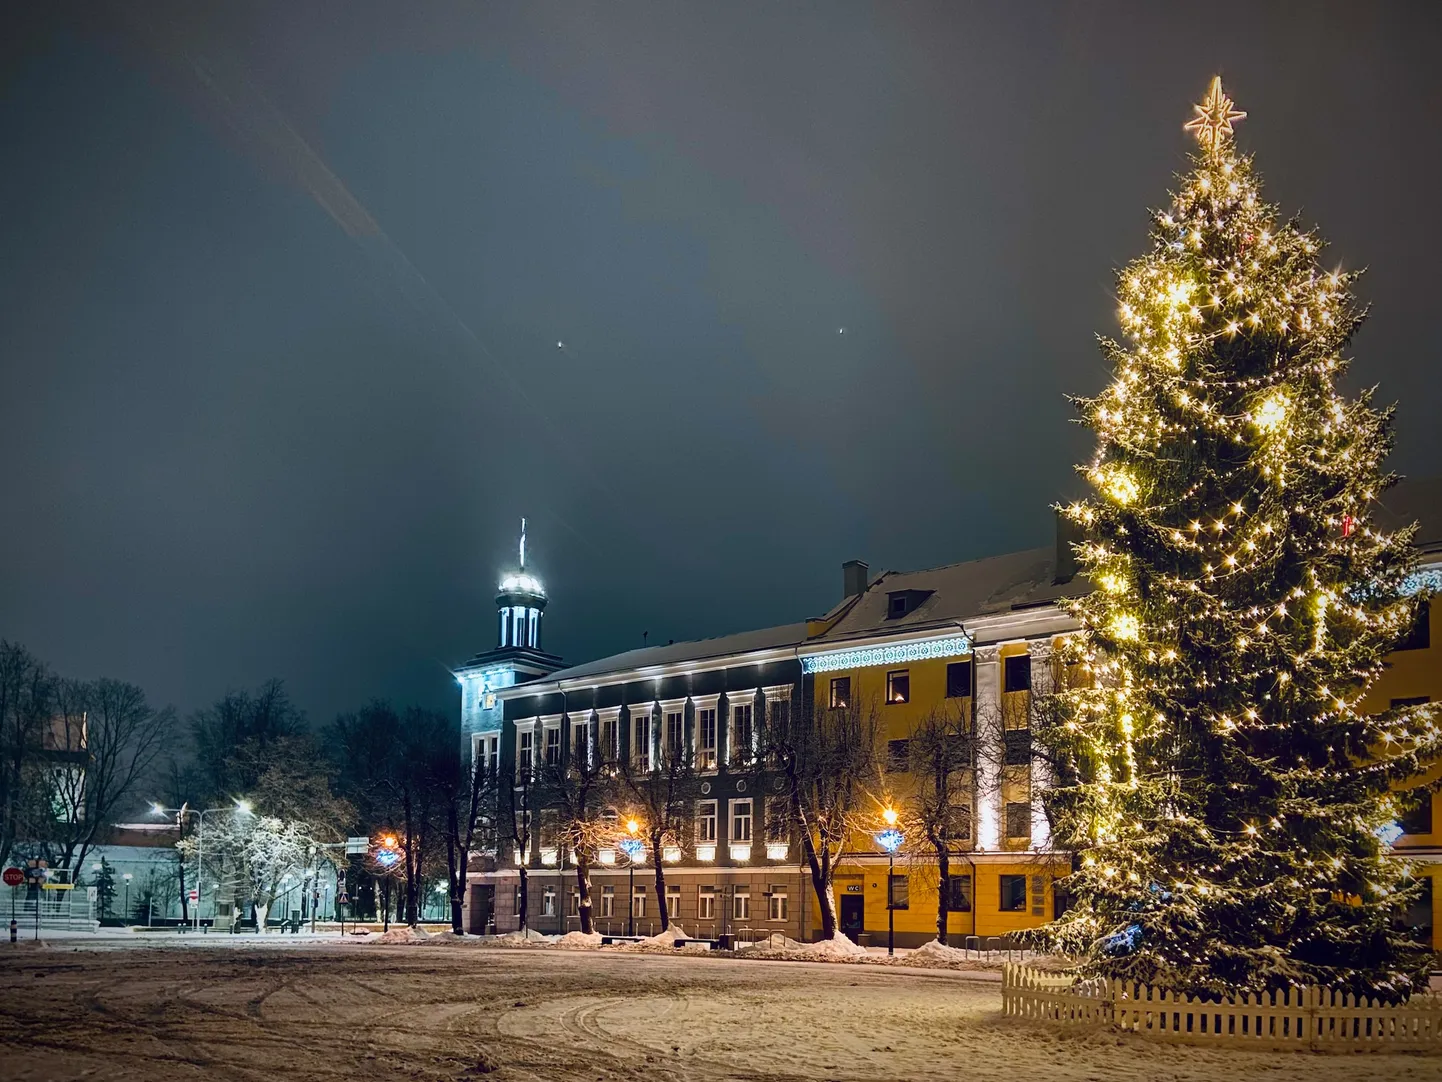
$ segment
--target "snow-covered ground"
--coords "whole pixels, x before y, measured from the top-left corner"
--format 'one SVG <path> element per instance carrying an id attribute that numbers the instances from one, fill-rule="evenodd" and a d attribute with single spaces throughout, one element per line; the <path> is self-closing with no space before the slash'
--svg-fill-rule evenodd
<path id="1" fill-rule="evenodd" d="M 1339 1057 L 1222 1051 L 1158 1045 L 1141 1038 L 1038 1027 L 1001 1018 L 997 984 L 986 974 L 802 961 L 779 962 L 603 950 L 508 949 L 470 944 L 311 941 L 268 936 L 54 941 L 46 945 L 0 946 L 0 1078 L 7 1080 L 344 1080 L 546 1080 L 634 1079 L 638 1082 L 704 1082 L 736 1079 L 955 1080 L 985 1077 L 1045 1079 L 1049 1082 L 1293 1079 L 1309 1082 L 1442 1079 L 1442 1057 L 1394 1055 Z"/>

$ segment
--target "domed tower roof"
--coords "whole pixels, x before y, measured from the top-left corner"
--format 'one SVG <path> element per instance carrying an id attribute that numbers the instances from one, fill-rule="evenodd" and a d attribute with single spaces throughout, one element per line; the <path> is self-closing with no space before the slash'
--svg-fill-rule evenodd
<path id="1" fill-rule="evenodd" d="M 526 521 L 523 517 L 521 524 L 518 567 L 504 574 L 498 583 L 497 606 L 501 608 L 518 606 L 544 609 L 547 599 L 546 591 L 539 579 L 526 571 Z"/>

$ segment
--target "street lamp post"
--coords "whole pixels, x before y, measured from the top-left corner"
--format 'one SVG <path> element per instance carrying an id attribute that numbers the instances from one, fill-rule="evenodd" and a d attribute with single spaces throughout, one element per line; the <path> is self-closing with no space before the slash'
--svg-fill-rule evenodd
<path id="1" fill-rule="evenodd" d="M 904 834 L 896 828 L 898 813 L 889 805 L 883 811 L 881 816 L 887 827 L 876 835 L 876 840 L 888 853 L 887 903 L 888 919 L 888 956 L 894 956 L 894 861 L 896 851 L 904 841 Z"/>
<path id="2" fill-rule="evenodd" d="M 626 828 L 629 837 L 622 840 L 621 847 L 628 857 L 628 936 L 635 936 L 634 911 L 635 896 L 634 887 L 634 871 L 638 855 L 643 845 L 638 836 L 639 824 L 635 818 L 628 818 Z"/>
<path id="3" fill-rule="evenodd" d="M 129 890 L 133 874 L 127 872 L 122 875 L 125 884 L 123 918 L 124 922 L 128 924 L 130 919 L 129 900 Z"/>

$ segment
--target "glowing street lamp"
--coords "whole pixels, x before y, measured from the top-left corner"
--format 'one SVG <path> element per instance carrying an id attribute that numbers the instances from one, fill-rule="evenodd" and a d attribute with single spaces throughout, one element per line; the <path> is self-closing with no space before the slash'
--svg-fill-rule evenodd
<path id="1" fill-rule="evenodd" d="M 635 897 L 634 886 L 634 870 L 637 863 L 644 860 L 645 844 L 639 836 L 641 825 L 635 818 L 627 818 L 625 826 L 628 836 L 620 840 L 619 847 L 628 859 L 628 936 L 635 936 L 634 912 Z"/>
<path id="2" fill-rule="evenodd" d="M 904 841 L 904 833 L 896 827 L 899 817 L 898 812 L 889 805 L 882 811 L 881 817 L 887 828 L 875 835 L 875 839 L 888 853 L 887 905 L 888 917 L 888 956 L 894 956 L 894 889 L 895 885 L 894 866 L 895 854 Z"/>
<path id="3" fill-rule="evenodd" d="M 248 816 L 253 813 L 253 805 L 248 799 L 240 798 L 235 800 L 231 806 L 202 809 L 191 809 L 187 801 L 178 809 L 167 808 L 158 802 L 152 802 L 151 813 L 157 815 L 165 815 L 174 814 L 178 828 L 187 816 L 194 815 L 197 819 L 197 870 L 195 882 L 195 891 L 196 897 L 194 923 L 196 930 L 200 930 L 200 911 L 203 871 L 203 835 L 204 817 L 208 814 L 223 812 Z"/>

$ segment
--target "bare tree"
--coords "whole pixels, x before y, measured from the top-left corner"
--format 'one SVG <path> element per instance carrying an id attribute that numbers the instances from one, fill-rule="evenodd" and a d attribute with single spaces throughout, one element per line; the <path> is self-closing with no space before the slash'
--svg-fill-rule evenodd
<path id="1" fill-rule="evenodd" d="M 950 863 L 954 851 L 972 848 L 972 815 L 975 796 L 975 745 L 971 722 L 964 709 L 948 710 L 943 708 L 929 711 L 913 728 L 908 745 L 908 767 L 913 790 L 903 805 L 901 824 L 909 852 L 928 870 L 934 866 L 938 887 L 937 940 L 944 945 L 948 942 Z"/>
<path id="2" fill-rule="evenodd" d="M 475 761 L 462 753 L 459 730 L 453 729 L 449 746 L 454 750 L 444 761 L 446 870 L 452 932 L 457 935 L 465 935 L 463 918 L 467 877 L 473 854 L 485 848 L 496 851 L 498 846 L 496 810 L 499 802 L 498 784 L 500 779 L 499 762 Z"/>
<path id="3" fill-rule="evenodd" d="M 524 934 L 529 928 L 529 885 L 528 864 L 530 857 L 532 837 L 536 820 L 537 796 L 535 781 L 535 764 L 529 761 L 520 762 L 503 755 L 498 765 L 496 790 L 497 800 L 497 833 L 498 841 L 513 848 L 518 857 L 519 891 L 518 905 L 520 929 Z"/>
<path id="4" fill-rule="evenodd" d="M 766 721 L 758 743 L 770 768 L 781 776 L 793 823 L 805 857 L 820 911 L 822 939 L 835 938 L 838 927 L 833 881 L 836 862 L 850 838 L 874 825 L 873 799 L 869 786 L 879 771 L 880 724 L 873 704 L 848 703 L 834 707 L 817 704 L 809 714 L 787 715 L 784 721 Z"/>
<path id="5" fill-rule="evenodd" d="M 670 916 L 666 902 L 665 853 L 668 848 L 684 848 L 689 837 L 695 801 L 699 791 L 699 779 L 684 727 L 680 732 L 664 733 L 654 749 L 646 748 L 644 756 L 635 748 L 617 764 L 618 790 L 631 804 L 651 860 L 662 932 L 670 928 Z"/>
<path id="6" fill-rule="evenodd" d="M 611 829 L 601 818 L 603 806 L 610 791 L 614 764 L 608 763 L 595 745 L 589 726 L 572 728 L 576 738 L 567 747 L 559 762 L 543 762 L 540 771 L 541 802 L 557 814 L 558 839 L 563 851 L 568 849 L 575 864 L 580 931 L 589 935 L 594 931 L 591 889 L 591 870 L 597 858 L 597 851 Z"/>
<path id="7" fill-rule="evenodd" d="M 36 820 L 47 814 L 44 770 L 42 760 L 45 738 L 52 713 L 56 679 L 47 666 L 19 644 L 0 640 L 0 865 L 7 861 L 16 842 Z"/>
<path id="8" fill-rule="evenodd" d="M 48 750 L 55 822 L 49 833 L 57 868 L 83 868 L 88 851 L 105 838 L 115 814 L 124 809 L 142 781 L 148 779 L 158 756 L 176 729 L 173 709 L 151 707 L 139 686 L 105 678 L 89 681 L 61 680 L 56 683 L 55 712 L 51 723 L 52 745 Z"/>

